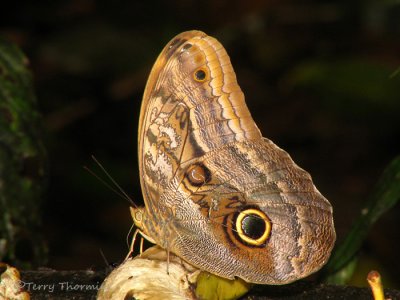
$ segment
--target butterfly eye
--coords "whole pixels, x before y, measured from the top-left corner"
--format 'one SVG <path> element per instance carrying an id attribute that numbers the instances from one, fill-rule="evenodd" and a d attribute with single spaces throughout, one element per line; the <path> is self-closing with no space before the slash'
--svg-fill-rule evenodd
<path id="1" fill-rule="evenodd" d="M 236 220 L 236 229 L 239 237 L 245 242 L 251 245 L 258 246 L 263 245 L 270 235 L 272 226 L 271 222 L 267 216 L 261 211 L 253 208 L 251 208 L 240 212 Z"/>
<path id="2" fill-rule="evenodd" d="M 194 164 L 187 169 L 186 175 L 190 183 L 194 186 L 200 186 L 210 181 L 211 177 L 211 174 L 208 168 L 201 164 Z"/>
<path id="3" fill-rule="evenodd" d="M 206 69 L 202 68 L 197 69 L 194 73 L 194 80 L 198 82 L 204 82 L 207 78 L 207 74 L 208 74 Z"/>
<path id="4" fill-rule="evenodd" d="M 144 213 L 143 208 L 136 208 L 130 207 L 130 210 L 131 216 L 134 222 L 135 226 L 139 227 L 137 228 L 142 228 L 143 224 L 143 215 Z"/>

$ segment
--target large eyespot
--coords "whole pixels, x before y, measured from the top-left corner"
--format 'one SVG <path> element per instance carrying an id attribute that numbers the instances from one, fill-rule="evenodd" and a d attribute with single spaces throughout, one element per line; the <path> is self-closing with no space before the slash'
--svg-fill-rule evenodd
<path id="1" fill-rule="evenodd" d="M 202 164 L 193 164 L 188 168 L 186 172 L 186 176 L 189 182 L 194 186 L 200 186 L 210 181 L 211 177 L 211 173 L 210 173 L 209 169 Z"/>
<path id="2" fill-rule="evenodd" d="M 194 73 L 194 80 L 198 82 L 203 82 L 207 80 L 208 76 L 208 70 L 207 70 L 204 68 L 198 68 Z"/>
<path id="3" fill-rule="evenodd" d="M 235 225 L 239 238 L 250 245 L 259 246 L 265 243 L 271 233 L 271 229 L 272 227 L 271 222 L 267 216 L 261 211 L 253 208 L 250 208 L 245 210 L 241 211 L 237 217 Z"/>

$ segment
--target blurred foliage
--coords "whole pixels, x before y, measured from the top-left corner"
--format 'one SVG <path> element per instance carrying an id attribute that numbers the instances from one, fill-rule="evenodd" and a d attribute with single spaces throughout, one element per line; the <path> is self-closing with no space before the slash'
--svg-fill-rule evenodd
<path id="1" fill-rule="evenodd" d="M 293 69 L 288 75 L 288 86 L 307 88 L 311 89 L 321 101 L 323 101 L 329 110 L 345 111 L 350 116 L 357 114 L 358 117 L 363 116 L 373 118 L 376 113 L 390 112 L 396 109 L 398 106 L 400 91 L 400 78 L 396 77 L 390 78 L 390 74 L 394 71 L 387 66 L 374 63 L 356 58 L 346 58 L 348 59 L 331 62 L 306 62 Z"/>
<path id="2" fill-rule="evenodd" d="M 40 116 L 36 108 L 36 100 L 33 89 L 31 73 L 27 68 L 28 60 L 16 46 L 0 39 L 0 173 L 0 260 L 9 261 L 20 266 L 28 267 L 34 265 L 40 265 L 44 263 L 46 250 L 43 240 L 40 227 L 41 223 L 41 206 L 47 181 L 46 172 L 46 155 L 41 136 L 41 127 Z"/>
<path id="3" fill-rule="evenodd" d="M 89 265 L 103 266 L 100 247 L 110 261 L 119 260 L 125 256 L 127 250 L 123 242 L 131 224 L 127 203 L 106 191 L 97 180 L 82 170 L 93 153 L 135 201 L 141 201 L 137 163 L 136 136 L 140 102 L 148 73 L 158 54 L 166 43 L 181 31 L 199 29 L 219 39 L 227 49 L 251 111 L 263 134 L 288 151 L 297 163 L 312 174 L 317 187 L 332 202 L 339 245 L 357 217 L 365 199 L 370 197 L 371 188 L 388 162 L 400 151 L 400 125 L 397 118 L 400 113 L 399 77 L 396 72 L 400 64 L 400 6 L 398 1 L 274 1 L 140 1 L 64 0 L 38 2 L 26 1 L 10 2 L 8 8 L 0 11 L 0 34 L 17 43 L 29 57 L 34 71 L 40 110 L 44 117 L 51 172 L 49 189 L 44 206 L 45 234 L 49 241 L 51 267 L 68 269 L 85 268 Z M 398 204 L 375 224 L 361 250 L 365 257 L 373 257 L 390 275 L 396 287 L 400 287 L 400 260 L 396 259 L 400 248 L 399 238 L 400 210 Z"/>
<path id="4" fill-rule="evenodd" d="M 325 268 L 326 273 L 330 274 L 328 278 L 328 282 L 338 284 L 344 284 L 348 282 L 353 275 L 358 254 L 362 245 L 369 233 L 372 227 L 382 215 L 395 206 L 400 199 L 400 156 L 398 156 L 387 166 L 370 197 L 366 202 L 362 210 L 360 215 L 351 229 L 349 233 L 341 244 L 337 246 Z"/>
<path id="5" fill-rule="evenodd" d="M 400 73 L 400 68 L 399 68 L 393 72 L 390 76 L 392 78 L 393 78 L 399 75 Z"/>

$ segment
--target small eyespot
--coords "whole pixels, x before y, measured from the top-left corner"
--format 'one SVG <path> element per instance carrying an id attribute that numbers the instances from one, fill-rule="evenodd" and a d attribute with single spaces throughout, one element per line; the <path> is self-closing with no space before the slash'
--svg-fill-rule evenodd
<path id="1" fill-rule="evenodd" d="M 169 47 L 170 49 L 182 40 L 178 38 L 176 39 L 175 39 L 170 43 Z"/>
<path id="2" fill-rule="evenodd" d="M 187 169 L 186 176 L 187 177 L 189 182 L 194 186 L 200 186 L 210 181 L 211 177 L 211 173 L 210 173 L 209 169 L 202 164 L 196 164 L 192 165 Z"/>
<path id="3" fill-rule="evenodd" d="M 268 217 L 261 211 L 257 209 L 251 208 L 240 212 L 236 220 L 236 228 L 239 238 L 250 245 L 259 246 L 265 243 L 265 242 L 269 237 L 271 233 L 272 224 Z"/>
<path id="4" fill-rule="evenodd" d="M 182 47 L 182 51 L 185 51 L 191 48 L 192 46 L 192 44 L 188 43 L 186 44 Z"/>
<path id="5" fill-rule="evenodd" d="M 194 76 L 195 81 L 200 82 L 204 82 L 207 78 L 207 72 L 204 68 L 200 68 L 195 71 Z"/>

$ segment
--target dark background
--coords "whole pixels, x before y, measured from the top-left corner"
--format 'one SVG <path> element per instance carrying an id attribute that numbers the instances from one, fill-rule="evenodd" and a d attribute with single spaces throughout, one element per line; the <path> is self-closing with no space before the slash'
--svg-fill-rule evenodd
<path id="1" fill-rule="evenodd" d="M 227 49 L 253 116 L 264 135 L 289 152 L 296 162 L 311 173 L 318 188 L 332 202 L 339 242 L 345 235 L 384 168 L 400 151 L 400 75 L 395 72 L 400 66 L 400 5 L 394 1 L 203 1 L 102 1 L 91 0 L 49 1 L 9 1 L 11 7 L 0 9 L 0 35 L 18 44 L 29 58 L 34 77 L 39 107 L 43 116 L 45 143 L 48 150 L 50 171 L 49 190 L 43 204 L 43 231 L 49 247 L 49 268 L 65 269 L 101 268 L 105 266 L 100 249 L 109 262 L 119 262 L 127 253 L 126 239 L 131 223 L 127 202 L 117 196 L 84 169 L 85 165 L 102 174 L 89 158 L 93 153 L 137 204 L 142 202 L 137 164 L 137 127 L 141 98 L 150 68 L 164 45 L 177 34 L 186 30 L 198 29 L 218 38 Z M 385 285 L 400 288 L 400 244 L 400 209 L 398 205 L 376 224 L 365 244 L 353 284 L 365 284 L 366 273 L 371 269 L 381 270 Z"/>

